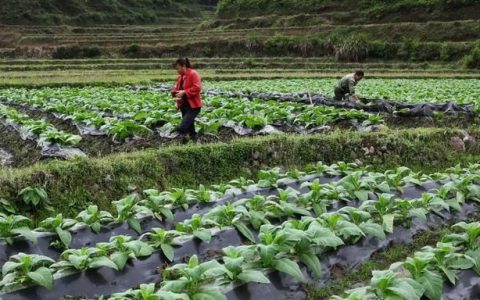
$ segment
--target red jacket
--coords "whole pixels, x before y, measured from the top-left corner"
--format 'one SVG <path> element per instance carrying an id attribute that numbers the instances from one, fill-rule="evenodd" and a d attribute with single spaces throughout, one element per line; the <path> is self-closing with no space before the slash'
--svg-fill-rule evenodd
<path id="1" fill-rule="evenodd" d="M 190 68 L 188 68 L 185 75 L 184 86 L 184 90 L 191 108 L 202 108 L 202 100 L 201 96 L 202 86 L 201 78 L 197 71 Z M 180 86 L 182 77 L 182 75 L 179 75 L 177 82 L 174 88 L 172 89 L 172 93 L 176 93 L 180 90 Z M 183 104 L 180 100 L 180 103 L 177 103 L 177 107 L 180 108 Z"/>

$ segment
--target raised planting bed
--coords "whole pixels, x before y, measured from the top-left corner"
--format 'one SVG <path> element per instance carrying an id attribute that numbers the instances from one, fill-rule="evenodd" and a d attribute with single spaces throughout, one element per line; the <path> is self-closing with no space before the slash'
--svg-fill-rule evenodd
<path id="1" fill-rule="evenodd" d="M 358 84 L 356 88 L 357 93 L 362 96 L 369 99 L 383 99 L 398 100 L 403 102 L 416 103 L 440 103 L 453 102 L 459 104 L 477 104 L 480 98 L 479 92 L 476 88 L 479 84 L 479 79 L 401 79 L 397 78 L 387 79 L 370 79 L 367 72 L 367 77 Z M 233 93 L 243 92 L 249 94 L 253 92 L 260 93 L 289 94 L 307 93 L 333 96 L 333 90 L 339 78 L 327 78 L 323 79 L 300 79 L 268 80 L 246 80 L 207 82 L 204 87 L 211 89 L 217 89 Z"/>
<path id="2" fill-rule="evenodd" d="M 92 207 L 79 213 L 75 219 L 66 219 L 61 216 L 46 219 L 33 231 L 21 224 L 29 220 L 19 215 L 4 215 L 5 220 L 11 218 L 11 227 L 2 231 L 10 257 L 3 267 L 2 287 L 5 299 L 56 299 L 68 296 L 87 298 L 97 298 L 102 295 L 115 299 L 138 299 L 140 294 L 160 299 L 166 294 L 175 298 L 196 297 L 206 294 L 215 299 L 257 299 L 262 296 L 284 296 L 291 293 L 296 299 L 306 298 L 301 283 L 310 282 L 324 284 L 332 279 L 331 270 L 339 266 L 354 268 L 371 257 L 374 253 L 387 248 L 393 243 L 408 243 L 416 233 L 440 227 L 442 223 L 462 220 L 476 213 L 480 199 L 480 167 L 476 164 L 464 169 L 458 167 L 430 175 L 414 172 L 404 167 L 379 173 L 351 164 L 340 163 L 330 166 L 319 163 L 308 171 L 295 170 L 285 173 L 278 169 L 263 171 L 257 184 L 242 177 L 208 191 L 202 187 L 189 191 L 178 189 L 166 192 L 151 190 L 114 202 L 116 214 L 112 215 Z M 447 238 L 470 245 L 477 245 L 478 232 L 465 225 L 460 225 L 468 234 L 451 235 Z M 53 239 L 44 235 L 38 238 L 38 247 L 20 242 L 24 237 L 30 240 L 40 232 L 53 232 Z M 50 246 L 59 249 L 61 245 L 69 248 L 59 255 L 44 241 L 54 241 Z M 465 254 L 470 257 L 475 253 L 473 248 Z M 466 238 L 470 232 L 477 235 L 473 238 Z M 470 278 L 471 272 L 460 278 Z"/>
<path id="3" fill-rule="evenodd" d="M 435 246 L 426 246 L 412 256 L 403 261 L 392 264 L 388 270 L 381 270 L 373 271 L 370 285 L 356 288 L 345 292 L 344 296 L 336 296 L 331 299 L 387 299 L 394 297 L 401 299 L 478 299 L 480 284 L 480 271 L 478 267 L 479 257 L 479 236 L 480 222 L 474 222 L 468 223 L 460 222 L 451 227 L 457 232 L 444 235 Z"/>
<path id="4" fill-rule="evenodd" d="M 22 116 L 21 120 L 14 118 L 17 122 L 29 124 L 33 123 L 48 126 L 48 132 L 41 132 L 40 137 L 45 136 L 59 143 L 77 146 L 76 150 L 59 148 L 54 154 L 58 157 L 71 158 L 76 155 L 100 156 L 114 152 L 126 152 L 140 149 L 153 148 L 167 144 L 182 142 L 185 138 L 180 137 L 176 129 L 181 121 L 181 113 L 175 108 L 168 90 L 134 90 L 127 88 L 88 87 L 80 88 L 8 89 L 2 90 L 0 94 L 4 115 Z M 230 141 L 233 137 L 266 135 L 287 133 L 310 134 L 328 131 L 337 128 L 372 131 L 382 128 L 382 117 L 364 111 L 320 106 L 313 108 L 297 103 L 284 103 L 270 102 L 256 99 L 237 101 L 227 97 L 205 96 L 204 105 L 196 126 L 199 134 L 199 142 Z M 49 157 L 53 155 L 50 148 L 41 152 Z M 54 130 L 52 124 L 68 132 Z M 20 161 L 15 165 L 26 165 Z"/>

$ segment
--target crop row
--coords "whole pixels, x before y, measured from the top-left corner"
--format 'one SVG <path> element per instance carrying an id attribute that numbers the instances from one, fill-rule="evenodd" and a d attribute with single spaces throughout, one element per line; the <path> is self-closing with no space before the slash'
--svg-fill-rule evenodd
<path id="1" fill-rule="evenodd" d="M 206 205 L 205 209 L 211 209 L 211 204 L 223 204 L 236 195 L 241 195 L 245 193 L 257 193 L 262 190 L 281 187 L 285 188 L 293 183 L 314 182 L 313 186 L 307 184 L 310 190 L 314 189 L 319 204 L 309 201 L 317 213 L 325 210 L 325 205 L 331 205 L 336 201 L 364 201 L 376 196 L 372 193 L 397 193 L 402 194 L 410 187 L 421 186 L 433 180 L 444 182 L 445 186 L 450 188 L 450 181 L 462 176 L 463 180 L 462 186 L 458 185 L 457 195 L 461 201 L 461 195 L 471 195 L 475 186 L 470 184 L 477 172 L 477 166 L 473 165 L 468 169 L 462 170 L 457 170 L 455 174 L 441 173 L 429 175 L 411 172 L 408 168 L 401 168 L 383 173 L 377 173 L 360 171 L 355 165 L 343 163 L 336 165 L 328 166 L 318 163 L 313 170 L 306 173 L 297 170 L 284 173 L 277 169 L 259 172 L 259 182 L 241 178 L 231 181 L 227 184 L 214 186 L 210 190 L 202 186 L 197 190 L 175 189 L 171 191 L 160 192 L 153 189 L 145 190 L 143 199 L 138 202 L 138 196 L 132 195 L 114 203 L 114 210 L 119 214 L 115 218 L 108 212 L 99 210 L 93 206 L 82 212 L 74 219 L 65 219 L 60 215 L 40 222 L 40 228 L 32 230 L 26 217 L 19 215 L 2 215 L 2 224 L 9 224 L 1 233 L 1 238 L 11 245 L 19 237 L 34 240 L 35 232 L 50 232 L 58 236 L 64 247 L 69 247 L 72 240 L 71 234 L 65 231 L 74 232 L 83 226 L 89 226 L 93 232 L 100 233 L 102 226 L 125 222 L 138 234 L 143 233 L 140 224 L 141 220 L 147 216 L 154 217 L 160 221 L 166 220 L 173 221 L 173 213 L 182 210 L 186 212 L 190 207 L 195 206 L 194 210 L 199 211 L 198 205 Z M 44 199 L 39 191 L 31 190 L 29 198 L 35 199 L 35 206 L 48 204 L 40 202 Z M 339 181 L 337 177 L 325 177 L 321 185 L 317 180 L 324 176 L 343 176 Z M 449 191 L 443 188 L 439 190 L 444 194 Z M 308 201 L 304 199 L 302 205 L 306 205 Z M 291 196 L 288 192 L 285 196 Z"/>
<path id="2" fill-rule="evenodd" d="M 14 128 L 19 131 L 24 139 L 35 137 L 39 137 L 39 144 L 52 145 L 56 143 L 67 146 L 73 146 L 78 144 L 81 140 L 80 136 L 64 132 L 55 128 L 53 125 L 44 120 L 33 120 L 27 115 L 17 111 L 16 109 L 0 104 L 0 120 L 6 125 Z"/>
<path id="3" fill-rule="evenodd" d="M 0 92 L 0 99 L 11 101 L 61 114 L 63 118 L 70 119 L 85 126 L 89 126 L 105 131 L 114 138 L 123 139 L 135 135 L 148 133 L 157 128 L 159 133 L 165 136 L 171 135 L 181 119 L 180 113 L 174 106 L 169 94 L 164 91 L 146 90 L 135 91 L 125 88 L 91 88 L 45 88 L 36 90 L 18 89 L 5 89 Z M 307 107 L 301 104 L 289 103 L 278 103 L 274 101 L 248 100 L 234 100 L 223 97 L 206 96 L 204 100 L 205 104 L 198 123 L 200 133 L 206 133 L 217 134 L 222 127 L 230 127 L 240 134 L 263 130 L 269 125 L 275 125 L 288 131 L 305 131 L 319 126 L 330 125 L 343 121 L 366 121 L 365 125 L 382 123 L 382 119 L 378 116 L 361 111 L 341 109 L 326 107 Z"/>
<path id="4" fill-rule="evenodd" d="M 258 183 L 242 177 L 231 181 L 227 184 L 215 185 L 208 189 L 201 185 L 197 190 L 181 189 L 174 189 L 170 191 L 160 192 L 154 189 L 144 190 L 146 198 L 139 202 L 137 196 L 129 197 L 120 201 L 115 210 L 120 213 L 116 219 L 109 212 L 100 211 L 93 206 L 79 213 L 75 220 L 70 219 L 65 220 L 60 216 L 43 220 L 39 226 L 44 228 L 32 229 L 30 220 L 24 216 L 14 214 L 18 211 L 13 207 L 6 209 L 2 209 L 2 223 L 4 226 L 0 232 L 0 238 L 9 244 L 14 244 L 19 238 L 36 242 L 35 232 L 50 232 L 53 234 L 68 236 L 65 240 L 72 240 L 71 235 L 67 232 L 59 234 L 58 227 L 65 231 L 75 232 L 82 226 L 89 226 L 94 233 L 99 233 L 102 227 L 109 224 L 129 221 L 130 225 L 140 234 L 140 220 L 145 217 L 145 212 L 150 212 L 150 215 L 160 220 L 173 218 L 172 210 L 177 209 L 187 210 L 191 206 L 202 204 L 223 202 L 247 191 L 252 192 L 277 186 L 281 186 L 293 181 L 304 180 L 325 176 L 336 178 L 335 176 L 344 176 L 353 172 L 361 172 L 357 165 L 340 162 L 329 166 L 319 162 L 305 171 L 296 170 L 283 172 L 278 168 L 260 171 L 258 175 Z M 50 205 L 46 201 L 47 197 L 39 188 L 27 188 L 21 192 L 27 203 L 37 207 Z M 404 184 L 403 176 L 411 175 L 409 181 L 419 182 L 415 178 L 423 175 L 410 174 L 409 169 L 403 169 L 398 172 L 402 175 L 397 188 Z M 128 207 L 124 207 L 126 202 L 132 203 Z M 122 216 L 124 210 L 130 212 Z M 69 248 L 70 242 L 63 245 Z"/>
<path id="5" fill-rule="evenodd" d="M 276 238 L 262 239 L 262 235 L 272 234 L 282 228 L 294 228 L 308 232 L 307 227 L 315 223 L 315 232 L 321 231 L 317 238 L 323 236 L 325 232 L 319 229 L 328 229 L 348 241 L 356 241 L 367 233 L 382 238 L 385 232 L 392 232 L 394 222 L 403 223 L 414 217 L 424 218 L 429 211 L 439 212 L 443 210 L 458 209 L 465 200 L 478 200 L 478 187 L 474 182 L 479 175 L 472 174 L 441 188 L 436 195 L 426 193 L 422 198 L 412 200 L 396 199 L 391 195 L 382 195 L 376 200 L 369 200 L 368 184 L 372 184 L 372 178 L 360 179 L 359 173 L 352 173 L 341 181 L 343 186 L 354 188 L 358 185 L 356 190 L 350 190 L 351 197 L 346 190 L 343 196 L 331 189 L 335 186 L 323 186 L 317 181 L 305 183 L 310 191 L 303 196 L 291 189 L 279 190 L 279 195 L 272 197 L 256 196 L 229 204 L 217 206 L 204 216 L 196 215 L 177 224 L 175 230 L 156 229 L 135 240 L 127 236 L 113 236 L 108 243 L 100 243 L 95 247 L 76 250 L 66 250 L 61 256 L 62 260 L 56 263 L 51 259 L 43 256 L 18 254 L 3 266 L 5 270 L 3 284 L 8 286 L 34 282 L 38 284 L 50 287 L 54 270 L 60 277 L 73 270 L 95 269 L 102 266 L 122 270 L 128 259 L 151 255 L 153 248 L 162 251 L 171 262 L 173 239 L 191 235 L 205 242 L 211 241 L 212 229 L 236 228 L 248 241 L 255 243 L 256 239 L 249 227 L 260 231 L 260 242 L 272 243 Z M 148 211 L 147 207 L 136 206 L 136 201 L 132 196 L 117 202 L 117 210 L 120 216 L 133 227 L 138 227 L 134 215 Z M 358 209 L 354 207 L 343 207 L 337 212 L 329 213 L 327 209 L 337 197 L 351 203 L 352 197 L 364 200 Z M 290 269 L 278 269 L 292 275 L 299 274 L 285 255 L 300 245 L 292 244 L 286 253 L 281 254 L 281 261 L 293 267 L 294 272 Z M 266 225 L 272 221 L 295 217 L 304 216 L 301 221 L 288 221 L 281 226 Z M 62 224 L 66 226 L 72 222 L 59 220 L 55 225 L 61 240 L 64 240 Z M 261 261 L 262 268 L 273 267 L 273 256 L 267 261 Z M 262 245 L 248 246 L 262 257 Z M 403 169 L 394 178 L 401 177 L 400 181 L 411 177 L 399 175 L 407 170 Z M 282 233 L 286 236 L 299 237 L 302 235 Z M 140 240 L 145 236 L 149 237 L 147 244 Z M 302 241 L 305 246 L 316 241 Z M 88 215 L 87 210 L 80 215 Z M 50 269 L 44 266 L 53 264 Z M 153 192 L 153 197 L 159 197 Z M 312 212 L 316 217 L 311 217 Z M 243 258 L 247 253 L 242 253 Z M 307 260 L 306 264 L 311 267 Z"/>
<path id="6" fill-rule="evenodd" d="M 461 222 L 453 226 L 457 233 L 446 234 L 436 246 L 427 246 L 402 262 L 392 264 L 388 270 L 378 271 L 373 271 L 370 285 L 349 290 L 342 296 L 334 296 L 331 300 L 378 299 L 393 299 L 420 300 L 424 297 L 433 300 L 441 300 L 445 280 L 454 286 L 457 282 L 459 271 L 471 269 L 475 271 L 477 276 L 480 275 L 480 222 L 467 223 Z"/>
<path id="7" fill-rule="evenodd" d="M 113 295 L 110 299 L 141 299 L 141 295 L 148 295 L 154 299 L 162 299 L 162 295 L 172 293 L 172 297 L 190 299 L 206 292 L 216 299 L 225 299 L 224 293 L 240 284 L 248 282 L 269 283 L 270 281 L 265 275 L 274 270 L 288 274 L 301 282 L 305 281 L 304 274 L 300 271 L 299 262 L 307 266 L 313 278 L 319 278 L 321 273 L 320 261 L 318 256 L 345 244 L 354 244 L 364 237 L 373 236 L 381 239 L 385 238 L 385 233 L 393 233 L 393 224 L 385 221 L 391 217 L 395 217 L 397 223 L 408 224 L 414 216 L 424 218 L 429 211 L 428 204 L 421 199 L 405 200 L 395 200 L 394 204 L 382 198 L 377 201 L 366 201 L 358 208 L 347 206 L 342 208 L 336 212 L 324 213 L 315 217 L 305 216 L 298 220 L 289 220 L 278 226 L 270 225 L 262 225 L 259 230 L 258 243 L 254 245 L 238 246 L 232 246 L 222 249 L 223 257 L 219 260 L 210 260 L 200 264 L 197 257 L 193 256 L 187 264 L 176 264 L 162 271 L 162 280 L 158 289 L 153 285 L 145 285 L 136 290 L 131 290 Z M 386 206 L 391 205 L 388 212 L 380 208 Z M 444 209 L 438 207 L 432 210 L 439 212 Z"/>
<path id="8" fill-rule="evenodd" d="M 476 87 L 480 84 L 478 79 L 369 79 L 367 74 L 367 78 L 360 82 L 356 89 L 359 95 L 366 98 L 377 99 L 389 99 L 415 103 L 425 102 L 442 103 L 453 101 L 459 104 L 477 104 L 480 99 L 480 92 Z M 287 80 L 249 80 L 208 82 L 205 87 L 235 92 L 267 92 L 290 93 L 307 93 L 307 92 L 333 96 L 333 91 L 338 79 L 291 79 Z"/>

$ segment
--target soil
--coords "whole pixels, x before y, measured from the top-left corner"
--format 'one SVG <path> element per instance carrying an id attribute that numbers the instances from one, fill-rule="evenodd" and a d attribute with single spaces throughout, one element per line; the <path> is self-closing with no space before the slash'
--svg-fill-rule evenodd
<path id="1" fill-rule="evenodd" d="M 37 162 L 47 160 L 47 158 L 43 157 L 40 150 L 35 141 L 25 140 L 21 139 L 20 134 L 11 127 L 7 126 L 0 123 L 0 149 L 4 152 L 10 155 L 7 166 L 12 167 L 23 167 L 31 165 Z"/>

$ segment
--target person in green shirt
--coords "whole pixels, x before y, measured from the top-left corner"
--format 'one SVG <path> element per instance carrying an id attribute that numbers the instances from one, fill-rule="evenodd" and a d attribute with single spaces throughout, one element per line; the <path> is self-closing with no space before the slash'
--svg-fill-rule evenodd
<path id="1" fill-rule="evenodd" d="M 359 99 L 355 92 L 355 88 L 358 82 L 364 78 L 364 71 L 359 70 L 354 73 L 344 76 L 338 83 L 334 91 L 335 95 L 334 99 L 338 101 L 349 100 L 349 96 L 354 101 L 358 101 Z"/>

